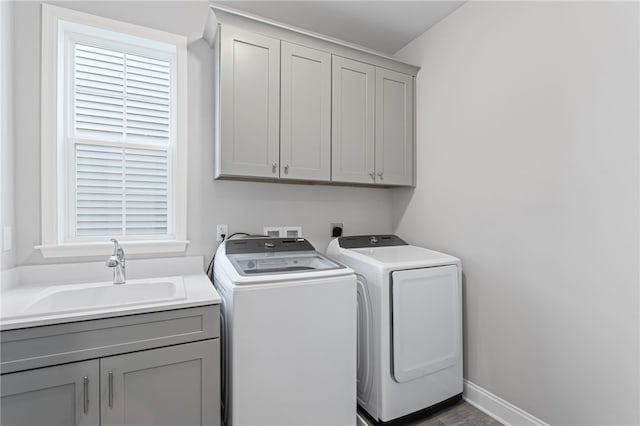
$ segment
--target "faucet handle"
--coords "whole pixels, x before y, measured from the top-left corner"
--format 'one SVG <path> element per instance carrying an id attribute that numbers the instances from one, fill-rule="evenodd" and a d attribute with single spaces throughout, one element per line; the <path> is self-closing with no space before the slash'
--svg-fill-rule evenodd
<path id="1" fill-rule="evenodd" d="M 114 243 L 114 250 L 113 255 L 116 256 L 120 257 L 124 256 L 124 251 L 121 247 L 117 239 L 113 238 L 111 238 L 110 241 Z"/>

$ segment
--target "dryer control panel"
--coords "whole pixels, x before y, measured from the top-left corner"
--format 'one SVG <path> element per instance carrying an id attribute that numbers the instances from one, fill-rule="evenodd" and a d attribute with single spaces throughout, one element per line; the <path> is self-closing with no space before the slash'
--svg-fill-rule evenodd
<path id="1" fill-rule="evenodd" d="M 372 235 L 350 236 L 342 237 L 338 238 L 339 247 L 350 249 L 358 248 L 377 247 L 397 246 L 408 245 L 404 240 L 395 235 L 389 234 L 385 235 Z"/>

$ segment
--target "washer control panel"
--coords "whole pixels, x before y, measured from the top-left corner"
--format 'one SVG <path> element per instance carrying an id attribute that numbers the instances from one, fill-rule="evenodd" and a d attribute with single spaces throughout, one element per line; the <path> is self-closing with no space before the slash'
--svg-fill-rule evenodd
<path id="1" fill-rule="evenodd" d="M 278 238 L 262 237 L 260 238 L 243 238 L 227 240 L 225 249 L 227 254 L 259 253 L 280 252 L 305 251 L 312 251 L 316 249 L 305 238 Z"/>

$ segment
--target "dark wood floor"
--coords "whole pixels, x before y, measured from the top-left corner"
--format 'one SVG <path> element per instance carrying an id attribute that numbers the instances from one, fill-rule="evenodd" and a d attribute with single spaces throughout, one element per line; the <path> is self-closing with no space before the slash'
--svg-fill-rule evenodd
<path id="1" fill-rule="evenodd" d="M 435 413 L 430 416 L 420 420 L 407 423 L 406 426 L 502 426 L 502 424 L 466 402 L 462 401 L 458 403 Z M 360 415 L 358 425 L 371 425 L 370 418 Z"/>

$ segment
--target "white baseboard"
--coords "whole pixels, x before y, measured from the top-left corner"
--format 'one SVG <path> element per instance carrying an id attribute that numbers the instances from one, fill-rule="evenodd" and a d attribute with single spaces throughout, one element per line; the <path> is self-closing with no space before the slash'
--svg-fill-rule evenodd
<path id="1" fill-rule="evenodd" d="M 464 391 L 463 396 L 464 400 L 495 419 L 508 426 L 549 426 L 548 424 L 519 408 L 495 395 L 481 387 L 467 380 L 464 380 Z"/>

